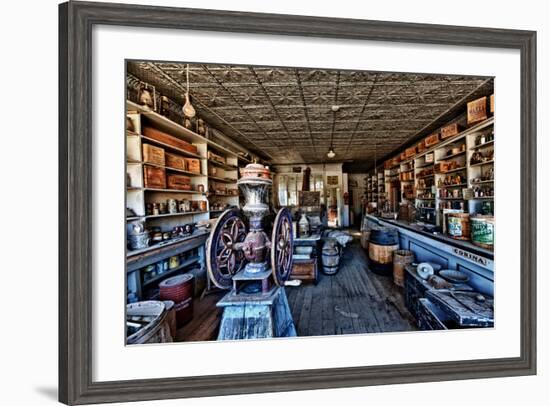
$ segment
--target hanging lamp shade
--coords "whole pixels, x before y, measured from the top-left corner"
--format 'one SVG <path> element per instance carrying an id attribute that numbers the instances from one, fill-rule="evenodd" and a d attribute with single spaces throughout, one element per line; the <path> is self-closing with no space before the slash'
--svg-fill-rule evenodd
<path id="1" fill-rule="evenodd" d="M 182 110 L 185 117 L 189 118 L 193 118 L 196 114 L 196 112 L 194 108 L 190 102 L 189 93 L 189 66 L 187 63 L 186 70 L 186 88 L 185 99 L 185 103 Z"/>

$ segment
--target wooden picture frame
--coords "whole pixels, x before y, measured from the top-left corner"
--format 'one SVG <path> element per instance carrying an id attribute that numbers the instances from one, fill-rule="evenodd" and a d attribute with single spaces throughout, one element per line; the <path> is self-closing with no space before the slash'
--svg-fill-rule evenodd
<path id="1" fill-rule="evenodd" d="M 131 401 L 344 387 L 526 375 L 536 374 L 536 32 L 526 31 L 313 17 L 99 3 L 71 2 L 59 5 L 59 274 L 59 401 L 69 404 Z M 519 357 L 458 361 L 289 371 L 107 382 L 95 382 L 92 377 L 92 211 L 92 74 L 92 27 L 96 24 L 124 26 L 303 36 L 329 38 L 516 49 L 521 53 L 521 242 L 521 322 L 521 352 Z"/>

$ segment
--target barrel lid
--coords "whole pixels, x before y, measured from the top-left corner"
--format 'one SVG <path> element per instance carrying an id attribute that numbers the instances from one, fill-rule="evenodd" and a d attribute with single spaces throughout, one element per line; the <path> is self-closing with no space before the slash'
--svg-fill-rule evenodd
<path id="1" fill-rule="evenodd" d="M 193 274 L 182 274 L 184 275 L 180 275 L 169 278 L 165 280 L 159 284 L 159 287 L 170 287 L 186 283 L 187 282 L 193 278 Z"/>

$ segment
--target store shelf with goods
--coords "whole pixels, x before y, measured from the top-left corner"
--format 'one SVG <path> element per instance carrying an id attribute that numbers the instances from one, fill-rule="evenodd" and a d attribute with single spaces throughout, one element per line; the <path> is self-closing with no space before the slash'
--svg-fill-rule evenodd
<path id="1" fill-rule="evenodd" d="M 193 256 L 182 263 L 178 266 L 161 273 L 149 279 L 145 279 L 145 274 L 144 272 L 142 286 L 144 287 L 149 286 L 166 278 L 173 275 L 178 272 L 190 266 L 197 264 L 201 258 L 198 256 Z"/>
<path id="2" fill-rule="evenodd" d="M 163 193 L 180 194 L 201 195 L 206 195 L 206 193 L 204 192 L 200 192 L 196 190 L 189 190 L 171 189 L 149 188 L 144 188 L 142 189 L 146 192 L 155 193 Z"/>
<path id="3" fill-rule="evenodd" d="M 152 166 L 165 169 L 168 172 L 179 173 L 192 177 L 205 177 L 208 176 L 204 174 L 199 172 L 193 172 L 177 168 L 172 167 L 149 162 L 140 162 L 141 165 L 145 165 Z"/>
<path id="4" fill-rule="evenodd" d="M 191 211 L 187 212 L 169 213 L 160 214 L 156 215 L 147 215 L 142 217 L 142 218 L 149 219 L 159 218 L 170 217 L 176 217 L 193 216 L 208 213 L 208 211 Z"/>
<path id="5" fill-rule="evenodd" d="M 466 171 L 467 169 L 468 168 L 466 166 L 458 167 L 458 168 L 451 169 L 444 171 L 439 172 L 438 174 L 440 175 L 444 175 L 458 172 L 462 171 Z"/>
<path id="6" fill-rule="evenodd" d="M 472 164 L 469 165 L 470 168 L 478 166 L 482 166 L 492 164 L 494 163 L 494 160 L 488 160 L 490 161 L 479 162 Z"/>

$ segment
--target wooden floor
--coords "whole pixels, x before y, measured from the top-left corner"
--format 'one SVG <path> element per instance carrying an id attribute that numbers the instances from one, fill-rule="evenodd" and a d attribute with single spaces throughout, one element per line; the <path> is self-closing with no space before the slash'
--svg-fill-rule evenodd
<path id="1" fill-rule="evenodd" d="M 311 336 L 416 330 L 413 317 L 405 308 L 402 289 L 393 284 L 392 278 L 376 275 L 368 269 L 366 256 L 358 241 L 354 240 L 345 250 L 338 273 L 330 277 L 319 272 L 318 284 L 303 284 L 298 287 L 285 287 L 298 336 Z M 196 298 L 194 304 L 194 317 L 187 325 L 178 330 L 176 341 L 195 341 L 216 340 L 222 311 L 214 305 L 226 292 L 217 292 L 208 295 L 201 299 Z"/>
<path id="2" fill-rule="evenodd" d="M 311 336 L 416 330 L 413 317 L 405 308 L 402 289 L 393 284 L 392 278 L 378 275 L 371 272 L 367 266 L 367 258 L 358 241 L 354 240 L 345 250 L 338 273 L 331 276 L 324 275 L 320 271 L 317 285 L 311 284 L 304 284 L 299 287 L 285 287 L 298 336 Z"/>

